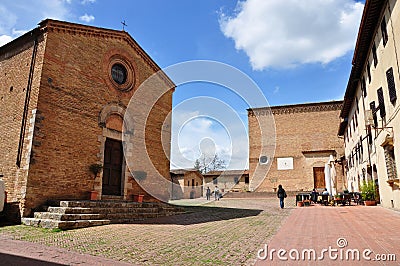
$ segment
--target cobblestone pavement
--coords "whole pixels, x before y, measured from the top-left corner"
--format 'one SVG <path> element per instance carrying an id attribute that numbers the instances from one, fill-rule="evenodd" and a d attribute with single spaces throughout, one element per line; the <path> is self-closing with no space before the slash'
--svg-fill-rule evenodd
<path id="1" fill-rule="evenodd" d="M 255 265 L 382 265 L 400 265 L 400 213 L 395 211 L 376 206 L 372 207 L 362 206 L 342 206 L 338 207 L 313 206 L 309 207 L 296 208 L 282 226 L 278 232 L 266 246 L 262 247 L 263 251 L 260 255 L 264 259 L 258 261 Z M 279 259 L 277 253 L 272 253 L 272 261 L 270 255 L 271 249 L 287 251 L 280 256 L 285 260 Z M 264 251 L 269 250 L 267 258 Z M 310 252 L 315 251 L 315 256 Z"/>
<path id="2" fill-rule="evenodd" d="M 6 255 L 34 258 L 29 263 L 20 265 L 56 265 L 64 264 L 73 265 L 123 265 L 124 262 L 137 265 L 254 265 L 328 265 L 400 265 L 400 213 L 379 207 L 354 206 L 334 207 L 326 206 L 294 207 L 294 200 L 290 196 L 286 203 L 287 209 L 278 209 L 278 199 L 225 199 L 200 206 L 185 207 L 190 211 L 186 214 L 149 220 L 136 224 L 111 225 L 59 232 L 23 226 L 13 226 L 0 228 L 0 263 L 13 258 Z M 257 254 L 266 244 L 269 251 L 282 249 L 287 251 L 283 256 L 289 259 L 285 261 L 279 260 L 275 251 L 273 262 L 268 256 L 265 260 L 257 260 Z M 302 250 L 315 249 L 317 260 L 301 260 Z M 346 252 L 357 249 L 360 253 L 360 260 L 346 260 Z M 331 260 L 329 252 L 325 252 L 323 261 L 319 259 L 322 249 L 336 249 L 337 258 Z M 289 257 L 290 251 L 296 249 L 300 254 L 300 259 L 295 261 Z M 372 252 L 366 255 L 372 260 L 364 260 L 362 252 L 368 249 Z M 386 255 L 386 261 L 377 261 L 375 255 Z M 388 255 L 395 255 L 396 261 L 387 261 L 395 259 Z M 292 253 L 293 258 L 297 253 Z"/>
<path id="3" fill-rule="evenodd" d="M 15 226 L 0 228 L 0 236 L 4 239 L 12 239 L 32 242 L 40 247 L 44 245 L 54 247 L 42 252 L 40 258 L 35 257 L 43 262 L 48 257 L 48 261 L 72 265 L 85 264 L 109 265 L 115 264 L 101 258 L 106 258 L 121 262 L 126 262 L 139 265 L 251 265 L 255 262 L 258 249 L 267 243 L 294 209 L 294 199 L 287 199 L 287 206 L 293 206 L 282 210 L 278 208 L 278 199 L 225 199 L 200 206 L 186 207 L 189 212 L 185 214 L 148 220 L 137 224 L 117 224 L 59 232 L 23 226 Z M 85 262 L 84 257 L 77 261 L 67 257 L 63 260 L 60 250 L 66 250 L 96 256 L 97 261 Z M 23 257 L 35 252 L 24 249 L 24 245 L 20 242 L 12 249 L 18 254 L 18 245 Z M 0 253 L 8 253 L 4 245 L 0 243 Z M 52 256 L 56 256 L 58 260 L 51 260 Z"/>

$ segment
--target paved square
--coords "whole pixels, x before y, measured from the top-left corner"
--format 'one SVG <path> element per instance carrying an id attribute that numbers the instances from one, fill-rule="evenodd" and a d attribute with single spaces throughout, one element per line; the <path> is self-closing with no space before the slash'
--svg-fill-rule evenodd
<path id="1" fill-rule="evenodd" d="M 45 261 L 74 265 L 110 264 L 111 260 L 121 263 L 125 262 L 137 265 L 254 265 L 315 265 L 319 264 L 330 265 L 397 265 L 400 258 L 400 213 L 379 207 L 349 206 L 344 207 L 314 206 L 299 208 L 294 206 L 294 199 L 290 196 L 286 201 L 287 208 L 283 210 L 278 208 L 279 203 L 277 198 L 261 199 L 233 199 L 225 198 L 218 202 L 211 202 L 204 206 L 187 207 L 188 213 L 180 215 L 149 220 L 136 224 L 117 224 L 59 232 L 23 226 L 0 227 L 0 253 L 6 254 L 10 253 Z M 279 260 L 276 253 L 273 261 L 269 259 L 256 261 L 258 251 L 268 245 L 269 249 L 280 249 L 291 250 L 316 249 L 318 257 L 322 249 L 331 247 L 340 250 L 336 241 L 342 237 L 347 244 L 342 250 L 351 249 L 370 250 L 374 253 L 368 254 L 372 259 L 377 254 L 395 254 L 398 262 L 367 261 L 362 259 L 355 261 L 332 260 L 326 255 L 323 261 L 314 260 L 308 261 Z M 79 257 L 76 253 L 60 252 L 64 250 L 86 254 Z M 22 244 L 16 240 L 30 241 Z"/>

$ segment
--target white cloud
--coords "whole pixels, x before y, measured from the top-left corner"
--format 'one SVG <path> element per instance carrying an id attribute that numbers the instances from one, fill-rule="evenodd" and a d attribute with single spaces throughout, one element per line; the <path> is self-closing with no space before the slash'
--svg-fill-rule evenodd
<path id="1" fill-rule="evenodd" d="M 13 38 L 11 36 L 5 35 L 1 35 L 0 38 L 0 47 L 9 42 L 12 41 Z"/>
<path id="2" fill-rule="evenodd" d="M 66 20 L 70 14 L 70 10 L 66 4 L 72 3 L 68 0 L 61 0 L 45 1 L 35 0 L 33 4 L 37 7 L 35 10 L 39 10 L 38 14 L 40 15 L 40 20 L 42 20 L 48 18 L 62 20 Z"/>
<path id="3" fill-rule="evenodd" d="M 6 34 L 9 30 L 10 29 L 15 26 L 17 20 L 17 16 L 11 12 L 10 11 L 9 9 L 4 6 L 0 5 L 0 34 Z"/>
<path id="4" fill-rule="evenodd" d="M 284 1 L 278 0 L 247 0 L 238 4 L 236 13 L 233 17 L 221 13 L 220 22 L 220 28 L 225 36 L 234 40 L 236 49 L 245 51 L 254 70 L 262 70 L 270 67 L 275 68 L 288 68 L 307 63 L 321 63 L 326 64 L 343 55 L 354 48 L 359 24 L 363 9 L 363 4 L 349 0 L 337 0 L 333 1 L 319 0 L 288 0 Z"/>
<path id="5" fill-rule="evenodd" d="M 81 3 L 81 4 L 85 5 L 86 4 L 91 4 L 96 2 L 96 0 L 82 0 Z"/>
<path id="6" fill-rule="evenodd" d="M 12 1 L 2 1 L 0 4 L 0 46 L 27 32 L 26 28 L 32 29 L 39 22 L 44 19 L 48 18 L 62 20 L 68 20 L 72 15 L 70 9 L 71 0 L 54 0 L 50 1 L 32 0 L 28 2 L 20 0 L 16 0 Z M 19 27 L 23 27 L 23 29 L 17 29 L 17 22 Z"/>
<path id="7" fill-rule="evenodd" d="M 80 20 L 88 23 L 94 21 L 95 17 L 93 15 L 89 15 L 85 13 L 84 15 L 79 17 Z"/>
<path id="8" fill-rule="evenodd" d="M 213 101 L 206 97 L 188 99 L 173 109 L 172 124 L 171 159 L 171 168 L 193 168 L 195 160 L 204 155 L 208 158 L 212 157 L 216 154 L 227 163 L 227 169 L 246 169 L 248 160 L 248 145 L 247 124 L 241 120 L 239 114 L 228 108 L 223 104 Z"/>

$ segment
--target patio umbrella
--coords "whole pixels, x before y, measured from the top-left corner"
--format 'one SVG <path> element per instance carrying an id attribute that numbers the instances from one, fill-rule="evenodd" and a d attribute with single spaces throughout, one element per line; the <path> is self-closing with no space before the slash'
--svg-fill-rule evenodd
<path id="1" fill-rule="evenodd" d="M 331 162 L 330 167 L 330 173 L 331 183 L 331 187 L 332 195 L 335 195 L 336 193 L 336 175 L 337 177 L 336 172 L 334 162 Z"/>
<path id="2" fill-rule="evenodd" d="M 332 195 L 331 184 L 331 171 L 330 166 L 327 162 L 325 165 L 324 175 L 325 173 L 325 185 L 330 195 Z"/>

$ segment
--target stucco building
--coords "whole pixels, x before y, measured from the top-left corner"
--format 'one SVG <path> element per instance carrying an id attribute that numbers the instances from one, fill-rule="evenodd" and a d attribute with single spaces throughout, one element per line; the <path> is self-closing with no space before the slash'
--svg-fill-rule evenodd
<path id="1" fill-rule="evenodd" d="M 204 176 L 196 169 L 175 169 L 171 170 L 172 190 L 172 199 L 190 199 L 199 198 L 203 196 Z"/>
<path id="2" fill-rule="evenodd" d="M 124 116 L 129 102 L 143 82 L 160 69 L 127 32 L 100 28 L 52 20 L 44 20 L 34 29 L 0 48 L 0 101 L 2 107 L 0 111 L 0 173 L 4 175 L 5 186 L 8 193 L 8 201 L 19 203 L 22 216 L 29 216 L 34 209 L 50 199 L 89 199 L 89 191 L 96 190 L 99 194 L 99 199 L 119 199 L 130 200 L 133 194 L 144 194 L 146 201 L 157 200 L 140 188 L 134 178 L 135 172 L 142 177 L 157 175 L 169 180 L 170 122 L 168 115 L 172 108 L 172 96 L 175 85 L 166 77 L 161 78 L 148 89 L 147 94 L 152 95 L 159 93 L 161 86 L 166 93 L 162 94 L 154 104 L 145 102 L 132 108 L 134 114 L 146 121 L 145 125 L 134 125 L 130 143 L 124 143 L 125 153 L 123 152 L 122 131 Z M 104 168 L 95 179 L 88 167 L 93 164 L 101 164 Z M 142 161 L 147 155 L 154 164 L 155 174 L 143 166 Z M 161 187 L 158 192 L 168 199 L 168 188 Z M 126 161 L 131 161 L 134 166 L 129 172 Z M 140 117 L 146 108 L 151 111 L 145 117 Z M 144 141 L 145 147 L 138 145 Z"/>
<path id="3" fill-rule="evenodd" d="M 203 174 L 205 182 L 204 189 L 207 189 L 207 185 L 212 191 L 217 185 L 223 193 L 231 191 L 234 192 L 245 192 L 249 190 L 249 174 L 248 170 L 217 170 L 215 171 L 211 171 L 207 173 Z"/>
<path id="4" fill-rule="evenodd" d="M 344 151 L 342 141 L 337 135 L 337 125 L 339 121 L 339 114 L 342 107 L 342 101 L 329 101 L 331 102 L 308 103 L 304 104 L 277 106 L 266 108 L 254 108 L 248 110 L 249 136 L 249 167 L 250 189 L 259 192 L 272 192 L 276 190 L 278 185 L 282 184 L 287 191 L 311 191 L 314 187 L 322 191 L 327 185 L 325 179 L 325 168 L 330 158 L 334 158 L 333 164 L 336 171 L 336 175 L 333 186 L 338 191 L 342 191 L 346 188 L 343 181 L 342 158 Z M 272 115 L 275 122 L 275 135 L 271 132 L 270 126 Z M 261 181 L 258 187 L 252 187 L 252 179 Z M 276 147 L 274 152 L 269 148 L 264 146 Z M 276 145 L 271 145 L 274 140 Z"/>
<path id="5" fill-rule="evenodd" d="M 398 1 L 394 0 L 384 1 L 377 1 L 367 0 L 364 9 L 352 62 L 352 68 L 345 94 L 343 107 L 340 114 L 342 121 L 339 128 L 339 135 L 344 136 L 345 153 L 347 164 L 346 171 L 347 181 L 351 190 L 358 191 L 363 182 L 372 180 L 378 188 L 381 205 L 385 207 L 400 209 L 399 173 L 400 169 L 400 144 L 398 139 L 400 135 L 400 118 L 399 113 L 400 107 L 398 98 L 400 82 L 400 7 Z"/>

